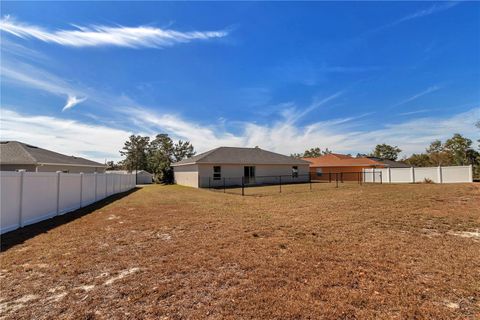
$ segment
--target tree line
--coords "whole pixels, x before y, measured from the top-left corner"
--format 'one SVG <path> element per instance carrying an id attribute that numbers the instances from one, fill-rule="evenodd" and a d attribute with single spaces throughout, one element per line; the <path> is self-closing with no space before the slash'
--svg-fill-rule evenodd
<path id="1" fill-rule="evenodd" d="M 121 169 L 130 171 L 145 170 L 153 174 L 156 182 L 173 183 L 173 171 L 171 164 L 193 156 L 195 152 L 193 145 L 188 141 L 179 140 L 175 142 L 166 134 L 158 134 L 152 141 L 149 136 L 131 135 L 119 153 L 125 158 L 116 164 L 112 161 L 107 162 L 107 170 L 114 170 Z M 400 160 L 415 167 L 473 165 L 474 177 L 480 177 L 480 152 L 474 149 L 472 140 L 457 133 L 445 141 L 433 140 L 423 153 L 414 153 L 409 157 L 405 157 Z M 373 157 L 397 161 L 402 150 L 398 147 L 386 144 L 379 144 L 368 154 L 358 153 L 356 157 Z M 333 153 L 327 148 L 323 150 L 319 147 L 306 149 L 303 153 L 290 154 L 296 158 L 307 158 L 318 157 Z M 480 120 L 475 124 L 480 130 Z M 477 148 L 480 149 L 480 139 L 478 142 Z"/>
<path id="2" fill-rule="evenodd" d="M 144 170 L 153 174 L 156 182 L 173 183 L 173 170 L 170 164 L 177 162 L 195 155 L 194 147 L 190 142 L 180 140 L 175 142 L 166 134 L 158 134 L 152 141 L 149 136 L 131 135 L 124 145 L 120 153 L 125 158 L 121 161 L 115 164 L 113 161 L 107 162 L 107 169 L 112 170 L 121 169 L 134 172 L 136 170 Z"/>
<path id="3" fill-rule="evenodd" d="M 473 165 L 474 176 L 480 177 L 480 153 L 474 148 L 472 140 L 461 135 L 456 132 L 452 137 L 444 141 L 438 140 L 433 140 L 423 153 L 415 153 L 408 157 L 401 158 L 401 161 L 413 166 L 419 167 L 438 166 L 450 166 Z M 399 156 L 402 151 L 399 147 L 386 144 L 378 144 L 369 154 L 358 153 L 355 157 L 373 157 L 395 161 L 399 159 Z M 302 153 L 291 154 L 291 156 L 299 158 L 305 157 L 317 157 L 331 153 L 328 149 L 323 150 L 318 147 L 306 150 Z M 480 130 L 480 121 L 475 124 Z M 480 140 L 478 140 L 479 144 L 476 148 L 480 149 Z"/>

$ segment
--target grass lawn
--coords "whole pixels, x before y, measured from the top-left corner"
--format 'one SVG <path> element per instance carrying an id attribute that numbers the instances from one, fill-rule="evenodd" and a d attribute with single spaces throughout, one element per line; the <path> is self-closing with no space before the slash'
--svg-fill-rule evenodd
<path id="1" fill-rule="evenodd" d="M 366 185 L 346 184 L 337 189 L 329 185 L 316 185 L 314 191 L 274 193 L 260 196 L 241 196 L 177 186 L 148 186 L 124 196 L 2 236 L 0 316 L 9 319 L 19 318 L 54 319 L 68 318 L 107 319 L 147 318 L 152 319 L 402 319 L 479 319 L 480 313 L 480 186 L 475 184 L 435 185 Z"/>

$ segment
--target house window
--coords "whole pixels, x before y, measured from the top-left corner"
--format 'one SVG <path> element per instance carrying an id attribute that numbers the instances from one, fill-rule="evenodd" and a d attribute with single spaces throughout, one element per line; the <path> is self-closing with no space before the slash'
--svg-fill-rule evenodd
<path id="1" fill-rule="evenodd" d="M 221 166 L 214 166 L 213 169 L 213 180 L 221 180 Z"/>
<path id="2" fill-rule="evenodd" d="M 297 178 L 298 176 L 298 166 L 292 166 L 292 176 L 293 178 Z"/>
<path id="3" fill-rule="evenodd" d="M 323 174 L 322 168 L 316 168 L 316 176 L 321 177 Z"/>

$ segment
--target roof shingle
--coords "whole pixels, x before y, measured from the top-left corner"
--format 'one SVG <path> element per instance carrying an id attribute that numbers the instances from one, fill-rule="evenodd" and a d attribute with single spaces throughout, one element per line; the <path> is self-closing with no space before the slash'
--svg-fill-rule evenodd
<path id="1" fill-rule="evenodd" d="M 105 167 L 103 164 L 80 157 L 69 156 L 20 142 L 16 141 L 0 141 L 0 164 L 19 164 L 23 165 L 27 164 L 31 165 L 42 164 L 56 164 L 85 166 L 100 167 Z"/>
<path id="2" fill-rule="evenodd" d="M 171 165 L 174 166 L 178 166 L 190 164 L 199 164 L 203 163 L 216 164 L 277 164 L 300 165 L 309 164 L 306 161 L 288 156 L 264 150 L 257 147 L 253 148 L 225 147 L 219 147 L 183 160 L 182 160 Z"/>

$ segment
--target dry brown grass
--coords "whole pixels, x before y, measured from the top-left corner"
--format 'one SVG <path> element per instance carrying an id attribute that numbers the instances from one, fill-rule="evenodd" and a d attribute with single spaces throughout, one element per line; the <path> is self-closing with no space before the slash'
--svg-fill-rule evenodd
<path id="1" fill-rule="evenodd" d="M 352 185 L 335 188 L 318 186 L 313 192 L 273 194 L 260 197 L 245 197 L 177 186 L 149 186 L 86 214 L 88 209 L 73 215 L 74 220 L 65 216 L 8 234 L 2 238 L 1 269 L 1 316 L 8 318 L 58 318 L 116 319 L 138 318 L 161 319 L 378 319 L 472 319 L 480 317 L 480 241 L 477 231 L 480 227 L 480 189 L 478 185 Z"/>

